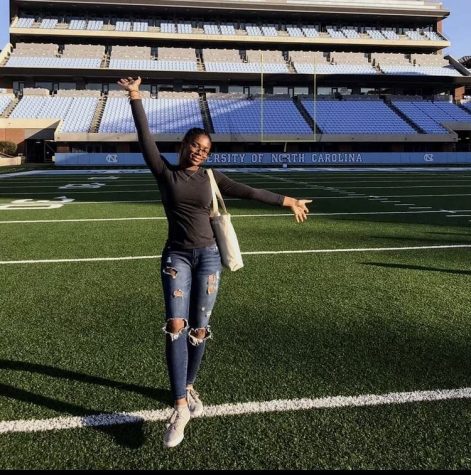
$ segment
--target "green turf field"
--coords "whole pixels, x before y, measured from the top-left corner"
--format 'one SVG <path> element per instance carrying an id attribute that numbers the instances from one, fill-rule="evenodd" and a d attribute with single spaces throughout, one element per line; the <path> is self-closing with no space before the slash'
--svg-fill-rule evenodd
<path id="1" fill-rule="evenodd" d="M 292 196 L 313 198 L 309 220 L 298 225 L 287 209 L 239 200 L 227 200 L 244 256 L 245 268 L 234 273 L 224 271 L 219 296 L 211 320 L 214 339 L 210 341 L 196 386 L 208 408 L 207 415 L 189 422 L 183 443 L 175 449 L 162 448 L 165 415 L 172 404 L 164 359 L 163 312 L 159 267 L 167 227 L 158 191 L 150 174 L 22 175 L 0 178 L 0 337 L 0 468 L 5 469 L 373 469 L 471 469 L 471 172 L 266 172 L 228 174 L 236 180 Z M 52 209 L 40 209 L 67 199 L 73 200 Z M 119 423 L 124 413 L 132 413 L 126 423 Z M 109 426 L 96 422 L 107 415 Z"/>

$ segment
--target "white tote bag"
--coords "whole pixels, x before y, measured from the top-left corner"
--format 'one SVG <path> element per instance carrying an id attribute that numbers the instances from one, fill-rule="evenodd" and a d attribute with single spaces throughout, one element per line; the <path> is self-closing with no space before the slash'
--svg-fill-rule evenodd
<path id="1" fill-rule="evenodd" d="M 231 216 L 227 211 L 221 194 L 211 169 L 208 169 L 207 172 L 210 179 L 212 194 L 212 208 L 210 216 L 211 223 L 219 250 L 223 266 L 234 272 L 244 266 L 237 237 L 233 226 L 231 222 Z M 218 205 L 218 200 L 220 202 L 222 213 L 219 212 Z"/>

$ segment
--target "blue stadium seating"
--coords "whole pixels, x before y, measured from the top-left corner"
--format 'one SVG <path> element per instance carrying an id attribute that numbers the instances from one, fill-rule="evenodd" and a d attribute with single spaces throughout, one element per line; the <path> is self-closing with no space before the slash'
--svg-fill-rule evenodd
<path id="1" fill-rule="evenodd" d="M 416 124 L 427 133 L 434 134 L 445 134 L 449 133 L 448 130 L 441 126 L 435 114 L 436 111 L 426 107 L 421 107 L 417 105 L 423 101 L 392 101 L 392 103 Z"/>
<path id="2" fill-rule="evenodd" d="M 211 99 L 209 96 L 207 101 L 215 132 L 223 134 L 238 133 L 261 134 L 262 102 L 260 99 L 251 100 L 245 99 Z M 304 119 L 292 101 L 287 99 L 275 99 L 271 98 L 263 101 L 263 132 L 266 134 L 299 134 L 312 135 L 313 131 Z"/>
<path id="3" fill-rule="evenodd" d="M 406 135 L 418 133 L 414 129 L 383 102 L 378 100 L 370 100 L 366 101 L 358 100 L 347 101 L 333 100 L 318 100 L 315 105 L 313 99 L 302 99 L 302 103 L 323 133 L 336 134 L 404 134 Z"/>
<path id="4" fill-rule="evenodd" d="M 6 65 L 8 67 L 40 68 L 54 68 L 61 69 L 80 68 L 85 69 L 96 68 L 100 68 L 101 64 L 101 59 L 95 58 L 75 58 L 53 57 L 35 57 L 11 56 Z"/>
<path id="5" fill-rule="evenodd" d="M 99 100 L 97 97 L 67 97 L 55 96 L 51 97 L 43 96 L 24 96 L 15 108 L 10 116 L 12 118 L 46 118 L 63 119 L 62 132 L 72 132 L 81 133 L 88 132 Z"/>
<path id="6" fill-rule="evenodd" d="M 198 99 L 188 99 L 166 98 L 157 99 L 143 98 L 143 104 L 152 133 L 180 133 L 185 132 L 192 127 L 204 127 Z M 107 101 L 101 122 L 99 128 L 99 133 L 135 133 L 136 131 L 130 108 L 128 99 L 119 97 L 110 97 Z"/>

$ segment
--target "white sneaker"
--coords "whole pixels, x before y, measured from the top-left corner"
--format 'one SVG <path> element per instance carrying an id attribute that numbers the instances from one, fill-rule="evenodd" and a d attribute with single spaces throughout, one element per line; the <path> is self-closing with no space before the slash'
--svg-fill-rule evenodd
<path id="1" fill-rule="evenodd" d="M 184 431 L 185 427 L 189 421 L 191 416 L 188 406 L 185 406 L 181 408 L 175 408 L 166 426 L 167 429 L 164 435 L 164 447 L 171 448 L 169 447 L 174 447 L 181 443 L 184 437 Z"/>
<path id="2" fill-rule="evenodd" d="M 187 390 L 186 397 L 187 398 L 188 406 L 191 416 L 192 417 L 197 417 L 202 415 L 204 411 L 203 404 L 200 398 L 198 393 L 192 388 Z"/>

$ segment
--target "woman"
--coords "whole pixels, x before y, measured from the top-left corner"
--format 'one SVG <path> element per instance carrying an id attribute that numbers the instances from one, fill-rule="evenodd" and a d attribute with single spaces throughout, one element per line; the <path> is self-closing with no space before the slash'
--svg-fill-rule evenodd
<path id="1" fill-rule="evenodd" d="M 193 386 L 202 360 L 206 341 L 211 335 L 209 320 L 215 302 L 220 280 L 221 261 L 209 219 L 212 196 L 208 174 L 202 167 L 210 152 L 212 143 L 209 134 L 202 129 L 189 129 L 181 143 L 179 166 L 171 165 L 162 157 L 151 135 L 139 92 L 141 78 L 134 79 L 128 76 L 117 83 L 129 92 L 131 107 L 144 159 L 157 181 L 160 191 L 169 226 L 168 237 L 161 259 L 161 274 L 166 312 L 166 323 L 163 329 L 166 336 L 166 357 L 172 393 L 175 403 L 164 437 L 164 447 L 174 447 L 183 440 L 185 427 L 190 418 L 203 414 L 203 404 Z M 254 199 L 264 203 L 290 207 L 299 223 L 305 221 L 308 211 L 306 204 L 311 200 L 299 200 L 235 182 L 217 170 L 213 170 L 214 177 L 222 194 L 245 199 Z"/>

